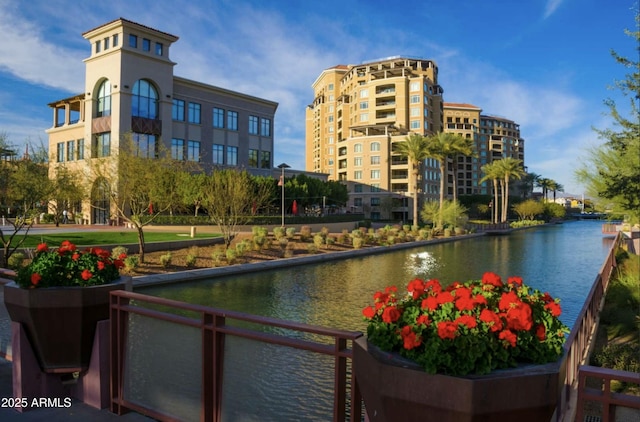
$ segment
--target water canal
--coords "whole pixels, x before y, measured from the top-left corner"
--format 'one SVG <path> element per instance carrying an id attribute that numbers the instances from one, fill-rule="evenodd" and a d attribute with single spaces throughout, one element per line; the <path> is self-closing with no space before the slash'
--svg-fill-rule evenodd
<path id="1" fill-rule="evenodd" d="M 601 221 L 578 221 L 568 223 L 514 232 L 507 236 L 488 236 L 397 251 L 371 256 L 304 266 L 141 289 L 142 293 L 221 308 L 341 329 L 366 331 L 360 310 L 371 303 L 373 293 L 392 283 L 403 287 L 412 277 L 437 278 L 444 283 L 480 278 L 485 271 L 493 271 L 505 278 L 511 275 L 521 275 L 527 284 L 561 298 L 563 320 L 569 327 L 573 324 L 610 247 L 612 241 L 601 236 Z M 332 361 L 303 352 L 231 338 L 226 345 L 239 353 L 226 354 L 223 416 L 225 421 L 306 420 L 331 420 L 332 373 L 321 368 L 332 368 Z M 175 330 L 165 324 L 141 319 L 132 321 L 131 352 L 141 347 L 154 353 L 133 353 L 131 368 L 137 368 L 131 379 L 130 392 L 140 400 L 153 402 L 157 408 L 165 408 L 184 420 L 198 420 L 200 370 L 199 366 L 200 346 L 197 331 Z M 158 364 L 164 368 L 161 374 L 157 372 Z"/>

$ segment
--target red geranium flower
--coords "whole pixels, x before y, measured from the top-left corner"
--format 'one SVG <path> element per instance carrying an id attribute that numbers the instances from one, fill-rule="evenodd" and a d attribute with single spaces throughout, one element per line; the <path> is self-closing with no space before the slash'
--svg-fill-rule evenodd
<path id="1" fill-rule="evenodd" d="M 90 279 L 94 275 L 87 269 L 86 269 L 82 271 L 81 275 L 82 279 L 86 281 Z"/>
<path id="2" fill-rule="evenodd" d="M 518 307 L 515 307 L 508 310 L 506 315 L 508 328 L 513 330 L 520 331 L 526 331 L 530 330 L 533 324 L 532 313 L 531 307 L 527 304 L 521 302 Z"/>
<path id="3" fill-rule="evenodd" d="M 105 267 L 105 263 L 102 261 L 98 261 L 97 264 L 98 270 L 103 270 Z"/>
<path id="4" fill-rule="evenodd" d="M 401 336 L 403 340 L 403 347 L 408 350 L 410 350 L 420 346 L 421 344 L 421 340 L 412 329 L 411 326 L 406 325 L 402 328 L 401 332 Z"/>
<path id="5" fill-rule="evenodd" d="M 464 325 L 468 327 L 470 329 L 474 328 L 477 326 L 477 322 L 475 318 L 473 316 L 469 315 L 463 315 L 455 319 L 454 322 L 458 325 Z"/>
<path id="6" fill-rule="evenodd" d="M 46 252 L 48 251 L 48 247 L 46 243 L 41 243 L 37 245 L 36 252 L 40 253 L 41 252 Z"/>
<path id="7" fill-rule="evenodd" d="M 416 324 L 419 325 L 429 325 L 430 321 L 429 316 L 424 314 L 419 316 L 416 319 Z"/>
<path id="8" fill-rule="evenodd" d="M 455 339 L 457 330 L 457 326 L 454 322 L 448 321 L 444 321 L 438 323 L 437 327 L 438 335 L 441 339 Z"/>
<path id="9" fill-rule="evenodd" d="M 424 292 L 425 288 L 425 284 L 423 280 L 417 278 L 411 281 L 410 281 L 407 288 L 408 292 L 412 294 L 413 299 L 416 299 L 421 296 Z"/>
<path id="10" fill-rule="evenodd" d="M 496 313 L 488 309 L 483 309 L 480 314 L 480 320 L 490 326 L 490 332 L 494 332 L 502 330 L 503 326 L 502 320 L 500 318 Z"/>
<path id="11" fill-rule="evenodd" d="M 429 296 L 421 302 L 421 308 L 424 309 L 429 309 L 430 311 L 434 311 L 438 306 L 438 302 L 435 296 Z"/>
<path id="12" fill-rule="evenodd" d="M 392 323 L 396 321 L 400 318 L 401 314 L 401 313 L 397 308 L 393 306 L 389 306 L 384 309 L 382 316 L 382 320 L 386 323 Z"/>
<path id="13" fill-rule="evenodd" d="M 546 330 L 544 325 L 543 324 L 539 324 L 536 328 L 536 336 L 540 341 L 544 341 L 546 338 Z"/>
<path id="14" fill-rule="evenodd" d="M 545 309 L 549 310 L 551 314 L 555 317 L 557 317 L 561 315 L 561 306 L 557 303 L 553 301 L 551 302 L 550 302 L 545 305 Z"/>
<path id="15" fill-rule="evenodd" d="M 503 285 L 500 276 L 492 272 L 485 272 L 482 278 L 482 283 L 486 285 L 491 285 L 497 287 L 502 287 Z"/>
<path id="16" fill-rule="evenodd" d="M 42 278 L 39 273 L 33 273 L 31 276 L 31 281 L 32 285 L 37 286 Z"/>
<path id="17" fill-rule="evenodd" d="M 369 307 L 365 307 L 362 312 L 365 317 L 369 319 L 373 318 L 375 316 L 376 312 L 371 306 L 367 306 Z"/>
<path id="18" fill-rule="evenodd" d="M 510 330 L 506 329 L 506 330 L 501 331 L 499 335 L 499 339 L 502 340 L 506 341 L 511 347 L 515 347 L 517 343 L 517 336 L 512 332 Z"/>

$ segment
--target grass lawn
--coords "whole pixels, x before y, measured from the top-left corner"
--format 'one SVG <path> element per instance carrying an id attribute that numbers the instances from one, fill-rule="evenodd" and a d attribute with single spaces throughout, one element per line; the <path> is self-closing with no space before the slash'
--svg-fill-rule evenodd
<path id="1" fill-rule="evenodd" d="M 81 246 L 138 244 L 137 232 L 131 231 L 115 232 L 117 231 L 106 231 L 104 232 L 81 232 L 29 235 L 21 247 L 28 248 L 34 248 L 39 244 L 45 242 L 51 247 L 58 247 L 62 241 L 68 240 L 75 244 Z M 187 240 L 191 238 L 189 233 L 154 232 L 144 232 L 145 243 L 181 240 Z M 195 238 L 199 239 L 220 237 L 220 234 L 196 234 Z"/>

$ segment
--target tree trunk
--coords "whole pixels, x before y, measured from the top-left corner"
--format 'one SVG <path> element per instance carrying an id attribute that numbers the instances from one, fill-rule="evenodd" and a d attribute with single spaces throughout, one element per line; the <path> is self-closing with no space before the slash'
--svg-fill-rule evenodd
<path id="1" fill-rule="evenodd" d="M 498 204 L 499 202 L 498 179 L 493 179 L 494 191 L 494 202 L 493 206 L 494 210 L 494 214 L 492 223 L 497 223 L 498 221 L 499 209 L 500 208 Z"/>
<path id="2" fill-rule="evenodd" d="M 445 163 L 441 162 L 440 169 L 441 174 L 440 187 L 440 201 L 439 208 L 438 223 L 438 227 L 443 227 L 443 216 L 444 196 L 445 180 L 446 170 L 445 166 L 446 162 Z"/>
<path id="3" fill-rule="evenodd" d="M 502 199 L 503 200 L 502 221 L 502 222 L 506 222 L 508 218 L 508 205 L 509 183 L 509 178 L 505 176 L 504 184 L 505 188 L 505 192 Z"/>
<path id="4" fill-rule="evenodd" d="M 413 181 L 413 196 L 414 194 L 413 203 L 413 229 L 416 230 L 418 229 L 418 190 L 418 173 L 417 169 L 416 164 L 412 164 L 413 173 L 412 171 Z"/>
<path id="5" fill-rule="evenodd" d="M 143 227 L 137 224 L 136 223 L 136 228 L 138 236 L 139 250 L 139 261 L 141 264 L 145 262 L 145 247 L 144 236 Z"/>

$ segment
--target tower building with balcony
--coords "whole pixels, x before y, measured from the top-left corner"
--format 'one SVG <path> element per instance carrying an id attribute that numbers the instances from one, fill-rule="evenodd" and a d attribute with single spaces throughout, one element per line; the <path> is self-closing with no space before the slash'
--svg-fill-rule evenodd
<path id="1" fill-rule="evenodd" d="M 57 166 L 64 165 L 73 170 L 86 168 L 90 159 L 116 156 L 121 140 L 129 135 L 140 153 L 153 159 L 160 150 L 168 151 L 173 159 L 198 162 L 206 172 L 219 167 L 243 168 L 254 174 L 268 176 L 273 175 L 274 135 L 274 118 L 278 103 L 174 75 L 174 63 L 170 58 L 170 49 L 179 37 L 125 19 L 119 18 L 81 34 L 91 46 L 90 56 L 85 59 L 85 79 L 83 92 L 48 104 L 53 110 L 53 126 L 47 130 L 52 175 Z M 90 195 L 82 204 L 72 204 L 73 211 L 82 214 L 90 223 L 103 224 L 107 222 L 111 208 L 109 194 L 110 188 L 103 179 L 88 180 Z"/>
<path id="2" fill-rule="evenodd" d="M 350 192 L 349 208 L 354 212 L 363 212 L 367 218 L 400 220 L 407 221 L 413 218 L 410 207 L 412 190 L 409 185 L 410 172 L 408 161 L 393 153 L 393 143 L 404 140 L 411 132 L 427 136 L 442 131 L 443 116 L 442 89 L 438 82 L 438 69 L 434 60 L 403 57 L 398 56 L 366 62 L 358 65 L 340 65 L 324 70 L 313 83 L 314 99 L 306 108 L 305 169 L 310 172 L 328 173 L 330 180 L 342 181 L 347 184 Z M 426 160 L 418 193 L 422 199 L 438 199 L 439 169 L 436 160 Z"/>

